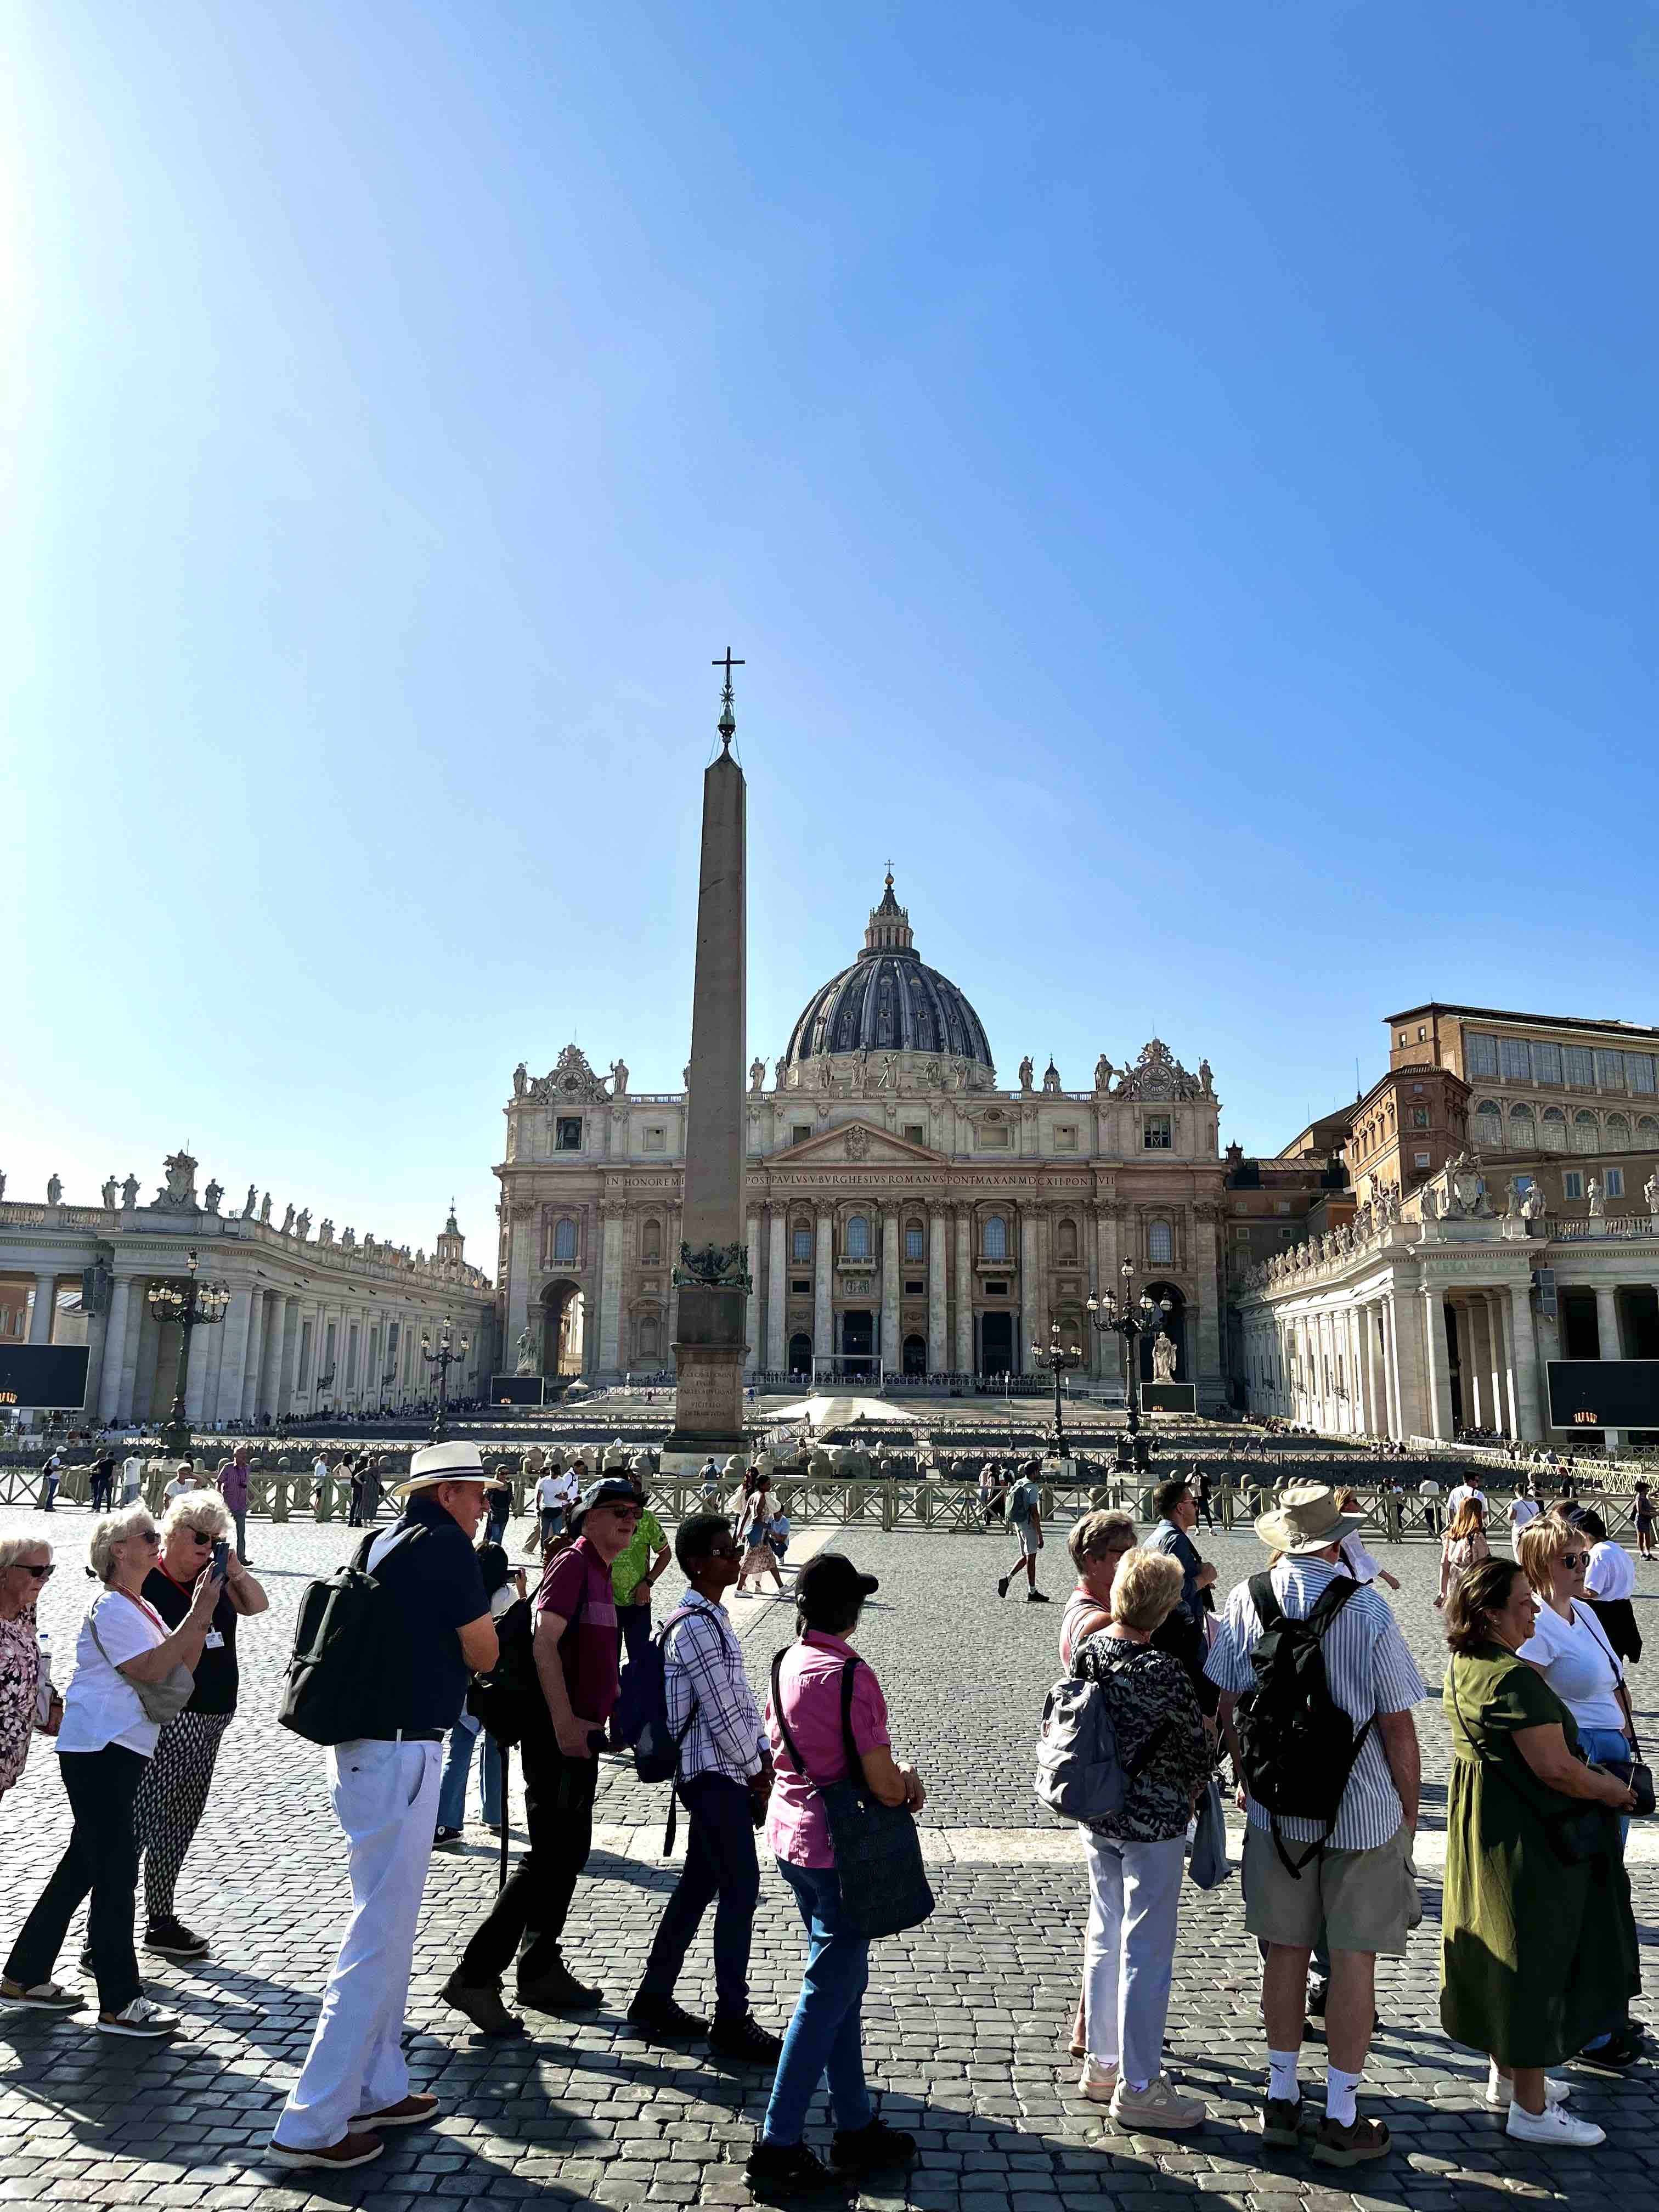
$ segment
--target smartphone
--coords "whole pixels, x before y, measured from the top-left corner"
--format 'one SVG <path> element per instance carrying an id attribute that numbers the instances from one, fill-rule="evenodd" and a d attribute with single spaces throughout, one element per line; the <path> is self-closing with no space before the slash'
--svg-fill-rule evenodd
<path id="1" fill-rule="evenodd" d="M 229 1550 L 228 1540 L 218 1540 L 213 1546 L 211 1557 L 212 1571 L 216 1577 L 222 1579 L 227 1577 Z"/>

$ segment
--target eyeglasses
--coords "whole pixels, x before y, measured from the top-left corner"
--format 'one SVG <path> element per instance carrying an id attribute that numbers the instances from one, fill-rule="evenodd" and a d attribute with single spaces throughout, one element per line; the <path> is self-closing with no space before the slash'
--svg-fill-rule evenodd
<path id="1" fill-rule="evenodd" d="M 1561 1554 L 1561 1563 L 1566 1569 L 1574 1570 L 1589 1563 L 1589 1553 L 1568 1553 Z"/>
<path id="2" fill-rule="evenodd" d="M 159 1547 L 161 1542 L 160 1533 L 153 1528 L 129 1532 L 129 1535 L 117 1541 L 137 1540 L 148 1546 Z"/>

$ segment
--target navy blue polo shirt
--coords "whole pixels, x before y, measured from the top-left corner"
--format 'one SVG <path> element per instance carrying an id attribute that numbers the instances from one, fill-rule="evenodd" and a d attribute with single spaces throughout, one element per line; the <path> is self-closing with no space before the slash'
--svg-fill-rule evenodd
<path id="1" fill-rule="evenodd" d="M 408 1500 L 402 1518 L 379 1536 L 400 1540 L 384 1552 L 372 1571 L 389 1601 L 386 1677 L 401 1686 L 400 1699 L 388 1724 L 411 1734 L 449 1730 L 460 1716 L 470 1677 L 457 1632 L 490 1611 L 477 1555 L 462 1528 L 435 1499 L 419 1492 Z M 421 1530 L 404 1541 L 405 1530 Z"/>

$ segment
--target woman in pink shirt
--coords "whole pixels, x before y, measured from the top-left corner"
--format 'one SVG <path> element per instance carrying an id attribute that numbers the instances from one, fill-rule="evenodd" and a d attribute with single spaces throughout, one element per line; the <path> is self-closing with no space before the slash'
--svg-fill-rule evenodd
<path id="1" fill-rule="evenodd" d="M 775 1660 L 766 1719 L 775 1771 L 763 1836 L 794 1894 L 810 1942 L 801 1993 L 785 2039 L 763 2126 L 748 2161 L 748 2179 L 757 2193 L 808 2196 L 836 2191 L 836 2179 L 802 2140 L 805 2114 L 819 2082 L 827 2074 L 836 2124 L 830 2159 L 835 2167 L 852 2175 L 908 2162 L 916 2154 L 915 2138 L 876 2118 L 865 2081 L 861 2049 L 861 2002 L 868 1978 L 868 1941 L 842 1925 L 840 1880 L 819 1787 L 848 1778 L 848 1765 L 842 1724 L 843 1673 L 854 1669 L 850 1734 L 869 1795 L 885 1805 L 922 1808 L 926 1794 L 915 1768 L 893 1759 L 881 1686 L 849 1643 L 866 1601 L 879 1586 L 842 1554 L 821 1553 L 800 1568 L 796 1584 L 799 1640 Z"/>

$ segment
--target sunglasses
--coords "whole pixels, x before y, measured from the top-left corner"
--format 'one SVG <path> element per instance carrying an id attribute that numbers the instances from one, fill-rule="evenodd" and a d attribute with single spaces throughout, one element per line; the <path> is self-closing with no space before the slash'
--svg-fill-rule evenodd
<path id="1" fill-rule="evenodd" d="M 52 1564 L 40 1565 L 17 1562 L 13 1562 L 19 1567 L 20 1571 L 41 1581 L 51 1577 L 55 1571 L 55 1565 Z"/>
<path id="2" fill-rule="evenodd" d="M 1587 1565 L 1590 1555 L 1587 1551 L 1583 1553 L 1567 1553 L 1561 1555 L 1561 1563 L 1567 1569 L 1575 1570 L 1581 1565 Z"/>
<path id="3" fill-rule="evenodd" d="M 159 1547 L 161 1542 L 160 1533 L 152 1528 L 131 1532 L 128 1537 L 118 1540 L 121 1541 L 137 1540 L 148 1546 Z"/>
<path id="4" fill-rule="evenodd" d="M 730 1541 L 714 1546 L 708 1553 L 709 1557 L 734 1559 L 742 1557 L 742 1548 L 734 1541 Z"/>

